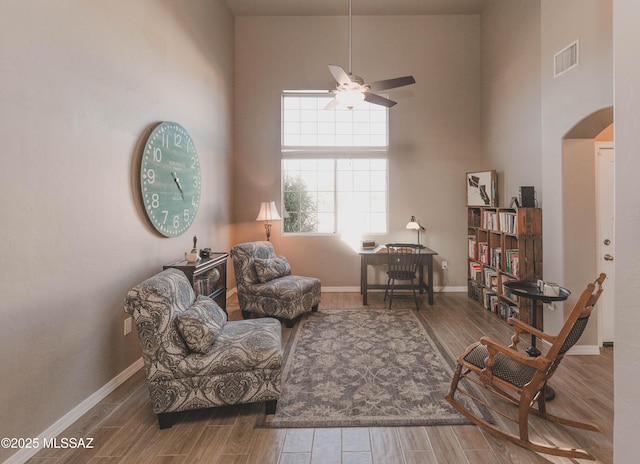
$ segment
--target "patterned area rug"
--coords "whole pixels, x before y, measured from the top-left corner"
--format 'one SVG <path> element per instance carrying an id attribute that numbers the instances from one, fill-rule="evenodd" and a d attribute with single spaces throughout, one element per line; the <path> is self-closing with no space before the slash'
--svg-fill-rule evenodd
<path id="1" fill-rule="evenodd" d="M 470 423 L 443 399 L 450 386 L 454 364 L 426 321 L 413 310 L 394 310 L 324 310 L 304 315 L 296 324 L 286 345 L 283 372 L 283 387 L 275 415 L 266 416 L 259 426 L 284 428 L 291 427 L 405 426 L 410 425 L 450 425 Z"/>

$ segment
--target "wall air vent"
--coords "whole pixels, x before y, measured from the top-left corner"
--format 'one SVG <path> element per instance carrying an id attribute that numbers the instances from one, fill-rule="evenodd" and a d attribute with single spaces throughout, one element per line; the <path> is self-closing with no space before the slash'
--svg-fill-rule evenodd
<path id="1" fill-rule="evenodd" d="M 576 41 L 559 52 L 554 57 L 554 77 L 557 77 L 575 67 L 579 64 L 579 41 Z"/>

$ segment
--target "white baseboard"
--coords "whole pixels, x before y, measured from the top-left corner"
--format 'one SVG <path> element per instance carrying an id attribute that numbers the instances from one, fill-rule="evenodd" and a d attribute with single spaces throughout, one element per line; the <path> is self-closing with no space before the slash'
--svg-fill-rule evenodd
<path id="1" fill-rule="evenodd" d="M 37 439 L 39 443 L 43 443 L 45 439 L 50 440 L 60 434 L 92 408 L 122 384 L 144 366 L 142 358 L 140 358 L 94 393 L 87 398 L 40 434 Z M 40 451 L 40 448 L 24 448 L 19 451 L 4 461 L 4 464 L 23 464 Z"/>
<path id="2" fill-rule="evenodd" d="M 322 292 L 329 293 L 341 292 L 348 293 L 360 293 L 360 286 L 335 286 L 329 287 L 323 286 L 321 289 Z M 441 292 L 445 293 L 454 292 L 467 292 L 467 286 L 460 286 L 458 287 L 442 287 L 434 289 L 436 294 Z M 372 289 L 368 292 L 383 292 L 385 289 Z"/>
<path id="3" fill-rule="evenodd" d="M 336 293 L 340 292 L 347 293 L 360 293 L 360 286 L 321 286 L 321 292 L 328 293 Z M 467 286 L 458 286 L 450 287 L 448 286 L 446 287 L 435 288 L 435 293 L 443 292 L 444 293 L 467 292 Z M 234 287 L 227 292 L 227 298 L 233 294 L 237 293 L 237 287 Z M 383 292 L 385 289 L 371 289 L 370 292 Z"/>
<path id="4" fill-rule="evenodd" d="M 449 293 L 467 293 L 468 291 L 468 287 L 466 286 L 446 286 L 444 287 L 439 289 L 435 289 L 436 293 L 440 292 Z"/>
<path id="5" fill-rule="evenodd" d="M 568 355 L 600 355 L 600 348 L 596 345 L 575 345 L 565 354 Z M 551 345 L 547 340 L 541 340 L 542 342 L 548 349 Z"/>
<path id="6" fill-rule="evenodd" d="M 600 348 L 596 345 L 575 345 L 565 354 L 570 355 L 600 355 Z"/>
<path id="7" fill-rule="evenodd" d="M 359 293 L 360 291 L 360 287 L 358 286 L 340 286 L 330 287 L 322 286 L 321 288 L 321 292 L 324 293 L 335 293 L 339 292 L 350 293 Z"/>

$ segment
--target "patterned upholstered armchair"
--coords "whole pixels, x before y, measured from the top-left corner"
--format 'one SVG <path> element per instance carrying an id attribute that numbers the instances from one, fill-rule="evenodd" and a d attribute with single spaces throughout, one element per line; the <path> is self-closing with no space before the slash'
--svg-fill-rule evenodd
<path id="1" fill-rule="evenodd" d="M 274 413 L 281 389 L 281 368 L 282 362 L 281 325 L 277 320 L 270 318 L 247 321 L 228 321 L 225 313 L 211 298 L 196 295 L 182 270 L 167 269 L 134 287 L 127 295 L 124 304 L 125 311 L 133 316 L 139 336 L 153 411 L 157 414 L 160 428 L 172 427 L 174 412 L 243 403 L 266 402 L 267 413 Z"/>
<path id="2" fill-rule="evenodd" d="M 270 316 L 283 319 L 287 322 L 287 326 L 291 327 L 295 318 L 305 312 L 310 311 L 317 311 L 321 296 L 321 285 L 320 280 L 316 278 L 291 275 L 291 269 L 285 257 L 281 256 L 276 257 L 274 248 L 269 241 L 259 241 L 240 244 L 233 247 L 230 253 L 233 261 L 240 308 L 245 319 L 250 317 L 251 313 L 263 316 Z"/>

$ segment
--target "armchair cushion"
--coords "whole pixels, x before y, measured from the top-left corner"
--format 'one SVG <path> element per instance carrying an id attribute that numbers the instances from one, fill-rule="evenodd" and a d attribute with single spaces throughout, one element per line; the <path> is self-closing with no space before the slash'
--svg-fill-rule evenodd
<path id="1" fill-rule="evenodd" d="M 222 309 L 211 299 L 203 296 L 198 296 L 198 298 L 191 307 L 176 317 L 176 321 L 179 333 L 185 341 L 190 350 L 194 352 L 204 354 L 208 353 L 216 337 L 226 321 L 226 315 Z"/>
<path id="2" fill-rule="evenodd" d="M 272 318 L 266 318 L 243 321 L 231 321 L 225 324 L 212 346 L 207 353 L 191 353 L 178 365 L 175 373 L 178 377 L 207 376 L 226 373 L 259 370 L 279 369 L 282 362 L 281 335 L 281 327 L 279 322 Z"/>
<path id="3" fill-rule="evenodd" d="M 254 258 L 254 264 L 257 276 L 259 282 L 265 283 L 280 277 L 286 276 L 291 274 L 291 267 L 286 257 L 282 256 L 271 258 Z"/>

